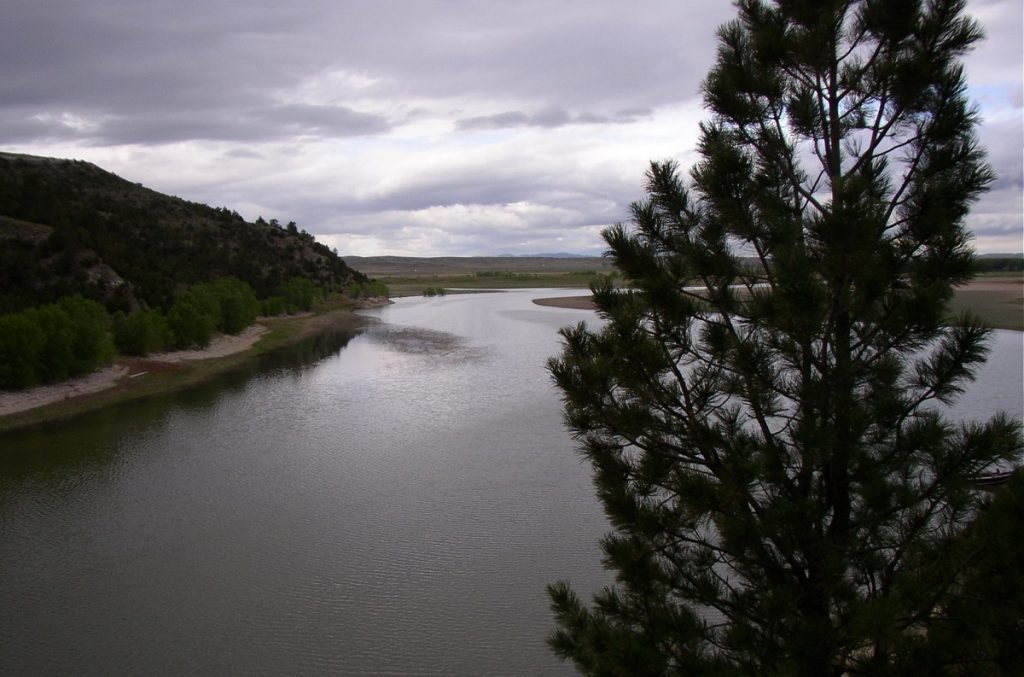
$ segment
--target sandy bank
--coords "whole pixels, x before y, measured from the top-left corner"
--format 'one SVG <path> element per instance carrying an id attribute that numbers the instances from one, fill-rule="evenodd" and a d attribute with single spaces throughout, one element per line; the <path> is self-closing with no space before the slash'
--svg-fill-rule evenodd
<path id="1" fill-rule="evenodd" d="M 147 357 L 149 361 L 174 363 L 178 362 L 222 357 L 245 350 L 252 346 L 267 329 L 265 325 L 257 323 L 248 327 L 237 335 L 230 335 L 222 334 L 214 338 L 206 348 L 197 350 L 187 350 L 153 354 Z"/>
<path id="2" fill-rule="evenodd" d="M 116 364 L 93 373 L 56 384 L 40 386 L 26 390 L 12 392 L 0 391 L 0 416 L 21 412 L 73 397 L 98 392 L 114 385 L 129 373 L 129 366 L 122 364 Z"/>
<path id="3" fill-rule="evenodd" d="M 571 309 L 590 310 L 594 309 L 593 301 L 591 296 L 571 296 L 567 297 L 557 297 L 533 299 L 533 303 L 542 306 Z"/>
<path id="4" fill-rule="evenodd" d="M 980 277 L 959 288 L 957 292 L 993 292 L 1018 298 L 1024 298 L 1024 281 L 1019 277 Z M 536 305 L 570 309 L 593 310 L 594 306 L 590 296 L 570 296 L 532 299 Z"/>

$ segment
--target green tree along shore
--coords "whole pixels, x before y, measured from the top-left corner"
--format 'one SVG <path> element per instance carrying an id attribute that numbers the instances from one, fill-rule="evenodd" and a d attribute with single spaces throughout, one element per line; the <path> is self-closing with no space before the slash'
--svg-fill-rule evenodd
<path id="1" fill-rule="evenodd" d="M 110 362 L 114 355 L 114 344 L 109 331 L 109 320 L 106 310 L 98 303 L 76 296 L 63 299 L 59 302 L 20 312 L 0 316 L 0 389 L 20 389 L 38 384 L 58 381 L 89 372 Z"/>
<path id="2" fill-rule="evenodd" d="M 738 1 L 738 19 L 720 28 L 717 60 L 703 86 L 711 118 L 701 128 L 698 162 L 685 180 L 673 162 L 651 163 L 644 200 L 633 205 L 631 223 L 607 229 L 604 239 L 629 288 L 597 283 L 593 302 L 606 323 L 596 331 L 582 325 L 564 330 L 564 352 L 549 368 L 564 397 L 566 419 L 594 473 L 596 489 L 614 531 L 602 543 L 605 564 L 617 578 L 587 604 L 564 582 L 549 587 L 557 624 L 550 646 L 588 675 L 1019 675 L 1023 658 L 1024 594 L 1021 479 L 1009 482 L 994 497 L 976 487 L 977 476 L 1021 462 L 1021 422 L 1003 414 L 968 424 L 953 423 L 938 405 L 951 405 L 986 355 L 987 330 L 969 314 L 947 323 L 952 291 L 976 272 L 964 217 L 993 178 L 975 136 L 976 114 L 967 101 L 961 58 L 981 36 L 960 0 Z"/>
<path id="3" fill-rule="evenodd" d="M 100 304 L 77 295 L 62 299 L 58 302 L 0 316 L 0 389 L 21 389 L 44 383 L 52 383 L 90 372 L 111 362 L 116 353 L 127 356 L 142 356 L 166 350 L 206 347 L 215 333 L 237 334 L 254 323 L 259 315 L 271 316 L 311 311 L 316 298 L 324 295 L 310 280 L 296 277 L 285 282 L 277 295 L 259 300 L 249 284 L 233 278 L 225 278 L 193 286 L 179 295 L 165 312 L 158 309 L 140 309 L 127 314 L 119 310 L 111 314 Z M 387 296 L 387 287 L 377 282 L 351 282 L 344 295 L 352 301 L 372 296 Z"/>

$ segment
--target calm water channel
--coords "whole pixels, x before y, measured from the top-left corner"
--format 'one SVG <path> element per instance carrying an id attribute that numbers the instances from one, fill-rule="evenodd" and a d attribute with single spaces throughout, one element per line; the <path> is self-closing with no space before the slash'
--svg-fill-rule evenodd
<path id="1" fill-rule="evenodd" d="M 214 674 L 553 675 L 573 673 L 549 654 L 543 642 L 552 625 L 543 585 L 567 577 L 586 595 L 609 579 L 600 568 L 597 542 L 606 528 L 584 468 L 561 424 L 559 400 L 542 365 L 558 348 L 557 328 L 594 315 L 535 306 L 530 299 L 562 293 L 545 290 L 404 300 L 373 313 L 381 321 L 355 337 L 330 337 L 185 393 L 109 409 L 59 426 L 0 437 L 0 675 Z M 999 408 L 1021 415 L 1022 334 L 997 332 L 993 359 L 956 411 L 969 418 Z"/>

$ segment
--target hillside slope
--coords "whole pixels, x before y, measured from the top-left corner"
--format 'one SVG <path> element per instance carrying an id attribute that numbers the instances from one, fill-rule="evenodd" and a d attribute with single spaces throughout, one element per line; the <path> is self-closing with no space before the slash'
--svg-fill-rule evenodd
<path id="1" fill-rule="evenodd" d="M 296 276 L 307 277 L 319 286 L 336 289 L 352 281 L 365 281 L 365 276 L 349 267 L 336 254 L 291 223 L 283 227 L 274 222 L 249 223 L 228 208 L 214 208 L 165 195 L 123 179 L 92 164 L 79 161 L 0 153 L 0 313 L 49 302 L 74 292 L 102 302 L 112 309 L 128 309 L 143 304 L 153 307 L 168 307 L 177 291 L 194 284 L 230 275 L 249 283 L 260 296 L 272 295 L 284 281 Z"/>

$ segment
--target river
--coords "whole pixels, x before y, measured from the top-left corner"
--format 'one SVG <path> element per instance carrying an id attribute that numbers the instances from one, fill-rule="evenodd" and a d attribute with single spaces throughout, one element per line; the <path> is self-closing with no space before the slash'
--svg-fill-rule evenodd
<path id="1" fill-rule="evenodd" d="M 551 656 L 544 642 L 553 625 L 543 586 L 567 578 L 585 596 L 611 579 L 600 567 L 598 541 L 607 528 L 584 466 L 561 422 L 559 398 L 544 369 L 544 359 L 558 352 L 557 328 L 594 316 L 588 312 L 537 307 L 531 298 L 566 294 L 561 289 L 410 299 L 367 313 L 381 320 L 359 335 L 328 337 L 182 393 L 114 407 L 58 425 L 0 436 L 0 675 L 167 674 L 571 675 L 574 671 Z M 999 407 L 1021 413 L 1021 333 L 996 332 L 992 360 L 956 411 L 969 418 Z"/>

